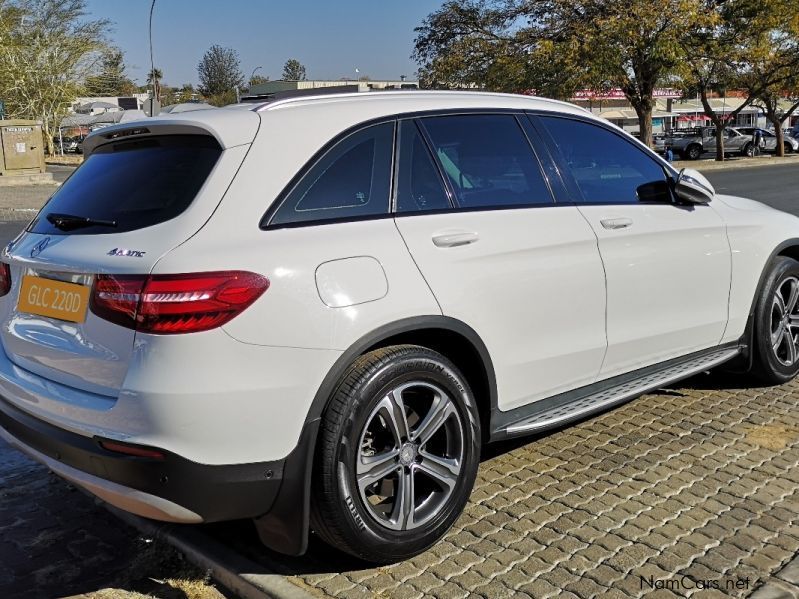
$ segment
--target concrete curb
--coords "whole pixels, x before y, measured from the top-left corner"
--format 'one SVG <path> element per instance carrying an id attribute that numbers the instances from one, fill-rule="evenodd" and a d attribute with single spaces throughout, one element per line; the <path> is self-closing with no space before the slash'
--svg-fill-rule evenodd
<path id="1" fill-rule="evenodd" d="M 56 185 L 57 183 L 50 172 L 41 173 L 24 175 L 10 175 L 0 176 L 0 187 L 16 187 L 25 186 L 48 185 Z"/>
<path id="2" fill-rule="evenodd" d="M 244 599 L 318 599 L 304 589 L 291 583 L 283 576 L 272 572 L 264 566 L 255 563 L 239 555 L 190 526 L 183 526 L 156 522 L 125 512 L 98 500 L 98 502 L 125 523 L 140 531 L 144 535 L 165 541 L 182 553 L 191 562 L 201 569 L 209 571 L 214 579 L 228 589 Z"/>
<path id="3" fill-rule="evenodd" d="M 754 158 L 740 158 L 728 159 L 723 162 L 717 162 L 712 159 L 705 159 L 696 161 L 684 160 L 674 161 L 673 166 L 678 170 L 682 168 L 692 168 L 699 171 L 731 170 L 766 167 L 799 165 L 799 153 L 781 158 L 768 157 Z"/>

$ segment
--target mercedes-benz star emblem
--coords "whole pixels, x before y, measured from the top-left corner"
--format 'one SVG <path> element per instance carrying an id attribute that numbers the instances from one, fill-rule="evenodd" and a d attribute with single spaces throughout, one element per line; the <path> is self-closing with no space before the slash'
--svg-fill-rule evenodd
<path id="1" fill-rule="evenodd" d="M 46 248 L 50 241 L 50 237 L 46 237 L 33 246 L 30 253 L 30 257 L 36 257 Z"/>

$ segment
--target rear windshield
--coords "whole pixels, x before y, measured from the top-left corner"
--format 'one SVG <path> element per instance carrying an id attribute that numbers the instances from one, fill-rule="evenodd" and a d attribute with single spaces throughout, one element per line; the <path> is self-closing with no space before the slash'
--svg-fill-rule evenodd
<path id="1" fill-rule="evenodd" d="M 209 175 L 222 151 L 217 142 L 211 137 L 199 135 L 176 135 L 116 142 L 98 147 L 52 197 L 28 228 L 30 232 L 55 235 L 74 235 L 101 234 L 131 231 L 158 224 L 178 216 L 189 206 Z"/>

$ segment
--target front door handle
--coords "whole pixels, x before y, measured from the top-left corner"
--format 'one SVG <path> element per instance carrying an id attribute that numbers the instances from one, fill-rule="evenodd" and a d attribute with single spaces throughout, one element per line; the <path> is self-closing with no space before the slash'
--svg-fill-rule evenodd
<path id="1" fill-rule="evenodd" d="M 433 244 L 437 247 L 444 248 L 454 247 L 471 244 L 479 240 L 479 235 L 475 232 L 462 231 L 464 232 L 452 232 L 436 234 L 432 237 Z"/>
<path id="2" fill-rule="evenodd" d="M 614 230 L 619 229 L 623 229 L 631 226 L 633 223 L 632 219 L 628 218 L 611 218 L 600 220 L 601 225 L 606 229 Z"/>

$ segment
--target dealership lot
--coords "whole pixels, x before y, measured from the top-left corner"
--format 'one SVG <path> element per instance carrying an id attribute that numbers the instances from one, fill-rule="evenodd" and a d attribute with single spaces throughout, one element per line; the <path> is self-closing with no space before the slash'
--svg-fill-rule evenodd
<path id="1" fill-rule="evenodd" d="M 799 384 L 760 389 L 728 375 L 701 376 L 553 434 L 488 449 L 469 506 L 447 538 L 422 556 L 396 565 L 373 569 L 315 543 L 305 558 L 283 558 L 265 552 L 244 526 L 219 525 L 202 529 L 257 563 L 268 563 L 308 592 L 348 597 L 509 596 L 636 597 L 661 589 L 663 595 L 746 596 L 765 582 L 790 590 L 791 571 L 784 568 L 799 550 L 799 422 L 796 412 Z M 0 555 L 17 557 L 0 563 L 0 596 L 22 594 L 39 580 L 54 581 L 44 596 L 92 591 L 106 583 L 95 573 L 125 566 L 125 552 L 114 550 L 134 534 L 96 509 L 91 501 L 4 447 L 0 447 L 0 479 L 5 496 L 0 504 Z M 712 172 L 708 175 L 720 191 L 762 199 L 797 212 L 799 179 L 795 166 Z M 4 242 L 22 225 L 16 221 L 0 229 Z"/>

